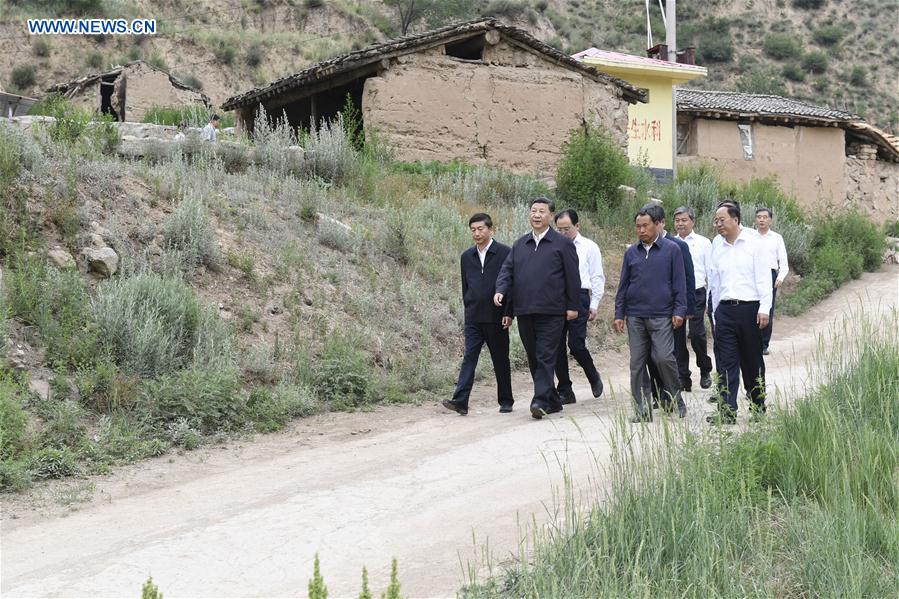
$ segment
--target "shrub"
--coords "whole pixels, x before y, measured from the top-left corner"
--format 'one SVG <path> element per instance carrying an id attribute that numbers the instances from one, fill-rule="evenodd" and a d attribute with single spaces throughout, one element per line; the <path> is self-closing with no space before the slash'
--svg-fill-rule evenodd
<path id="1" fill-rule="evenodd" d="M 817 74 L 822 74 L 828 69 L 828 60 L 827 55 L 819 51 L 813 51 L 805 55 L 802 60 L 802 66 L 806 71 Z"/>
<path id="2" fill-rule="evenodd" d="M 164 277 L 151 273 L 145 273 L 121 280 L 115 280 L 101 285 L 91 305 L 100 331 L 103 349 L 124 372 L 150 377 L 168 373 L 196 364 L 226 366 L 232 363 L 230 333 L 215 311 L 201 307 L 190 287 L 181 280 Z"/>
<path id="3" fill-rule="evenodd" d="M 794 36 L 789 34 L 771 33 L 765 37 L 763 45 L 763 50 L 766 55 L 777 60 L 797 59 L 801 54 L 801 50 Z"/>
<path id="4" fill-rule="evenodd" d="M 75 455 L 67 448 L 58 449 L 56 448 L 43 448 L 31 455 L 28 462 L 28 471 L 33 478 L 40 479 L 44 479 L 61 478 L 75 474 L 78 470 Z"/>
<path id="5" fill-rule="evenodd" d="M 19 400 L 16 387 L 4 378 L 0 378 L 0 460 L 5 461 L 16 456 L 23 448 L 26 430 L 27 418 Z"/>
<path id="6" fill-rule="evenodd" d="M 314 383 L 317 394 L 334 410 L 345 409 L 359 406 L 364 402 L 371 382 L 367 356 L 360 348 L 359 340 L 343 332 L 333 332 L 327 341 L 314 376 Z"/>
<path id="7" fill-rule="evenodd" d="M 265 55 L 265 47 L 257 43 L 251 45 L 247 50 L 244 60 L 247 65 L 252 68 L 258 67 L 264 59 Z"/>
<path id="8" fill-rule="evenodd" d="M 184 419 L 191 427 L 206 433 L 231 429 L 240 424 L 245 408 L 245 401 L 240 392 L 240 381 L 236 369 L 217 370 L 192 368 L 146 381 L 142 384 L 141 395 L 143 404 L 157 423 L 169 423 Z"/>
<path id="9" fill-rule="evenodd" d="M 35 75 L 35 69 L 33 65 L 28 64 L 13 66 L 10 76 L 10 83 L 15 89 L 24 90 L 33 86 L 36 80 Z"/>
<path id="10" fill-rule="evenodd" d="M 782 95 L 786 94 L 786 89 L 779 75 L 769 71 L 759 70 L 753 70 L 737 78 L 736 87 L 739 92 L 775 95 Z"/>
<path id="11" fill-rule="evenodd" d="M 167 223 L 164 234 L 167 247 L 181 252 L 186 266 L 197 266 L 202 264 L 215 269 L 220 263 L 220 256 L 215 240 L 215 235 L 204 202 L 197 196 L 189 195 L 181 201 Z"/>
<path id="12" fill-rule="evenodd" d="M 230 65 L 233 63 L 236 53 L 235 49 L 224 41 L 220 40 L 217 44 L 213 46 L 212 52 L 218 61 L 225 65 Z"/>
<path id="13" fill-rule="evenodd" d="M 31 476 L 27 467 L 27 462 L 23 461 L 4 460 L 0 462 L 0 491 L 5 492 L 17 492 L 26 489 L 31 483 Z"/>
<path id="14" fill-rule="evenodd" d="M 181 82 L 187 86 L 192 88 L 198 91 L 202 91 L 204 85 L 202 81 L 196 76 L 192 74 L 184 74 L 177 77 Z"/>
<path id="15" fill-rule="evenodd" d="M 312 126 L 309 131 L 304 137 L 303 144 L 306 151 L 304 166 L 307 176 L 315 177 L 334 184 L 341 184 L 345 182 L 353 175 L 358 165 L 358 154 L 353 145 L 352 139 L 347 135 L 342 113 L 338 113 L 337 117 L 333 120 L 324 122 L 317 126 Z"/>
<path id="16" fill-rule="evenodd" d="M 826 25 L 815 30 L 813 34 L 814 40 L 820 45 L 829 47 L 837 44 L 842 38 L 845 32 L 839 25 Z"/>
<path id="17" fill-rule="evenodd" d="M 102 67 L 104 62 L 102 53 L 96 52 L 92 52 L 87 55 L 85 61 L 87 66 L 94 69 L 98 69 Z"/>
<path id="18" fill-rule="evenodd" d="M 709 64 L 730 62 L 733 58 L 734 49 L 732 39 L 728 36 L 707 34 L 700 37 L 697 50 L 697 61 L 701 64 Z"/>
<path id="19" fill-rule="evenodd" d="M 597 125 L 589 125 L 585 128 L 574 130 L 563 148 L 564 154 L 556 173 L 557 197 L 560 204 L 577 208 L 592 210 L 600 213 L 616 206 L 620 201 L 618 187 L 629 178 L 629 166 L 627 158 L 607 130 Z"/>
<path id="20" fill-rule="evenodd" d="M 797 82 L 802 82 L 805 78 L 805 73 L 799 65 L 794 63 L 789 63 L 782 68 L 782 75 L 787 79 Z"/>
<path id="21" fill-rule="evenodd" d="M 273 390 L 259 387 L 253 390 L 250 394 L 247 404 L 247 411 L 248 417 L 254 424 L 257 431 L 262 432 L 268 432 L 281 429 L 293 418 L 314 413 L 317 405 L 313 393 L 309 388 L 299 385 L 293 385 L 283 382 Z"/>
<path id="22" fill-rule="evenodd" d="M 177 126 L 183 124 L 187 126 L 198 127 L 204 126 L 209 120 L 209 112 L 204 106 L 198 105 L 190 106 L 151 106 L 144 115 L 142 122 L 163 125 Z"/>
<path id="23" fill-rule="evenodd" d="M 0 193 L 5 194 L 6 190 L 10 189 L 16 182 L 20 173 L 22 153 L 20 143 L 20 138 L 11 126 L 3 125 L 0 131 Z"/>
<path id="24" fill-rule="evenodd" d="M 797 7 L 797 8 L 809 10 L 810 9 L 817 9 L 823 6 L 826 0 L 793 0 L 793 5 Z"/>
<path id="25" fill-rule="evenodd" d="M 528 205 L 535 197 L 549 193 L 548 187 L 534 178 L 484 166 L 468 166 L 462 163 L 452 162 L 447 164 L 435 163 L 406 163 L 405 168 L 415 170 L 420 167 L 423 172 L 432 172 L 431 189 L 437 193 L 448 194 L 475 205 L 502 205 L 513 206 Z"/>
<path id="26" fill-rule="evenodd" d="M 854 66 L 851 71 L 850 76 L 850 83 L 855 86 L 860 87 L 868 87 L 867 72 L 864 67 L 858 66 Z"/>
<path id="27" fill-rule="evenodd" d="M 285 115 L 271 120 L 261 105 L 255 114 L 253 131 L 254 153 L 254 160 L 260 165 L 279 173 L 287 173 L 292 172 L 293 166 L 290 162 L 290 157 L 286 151 L 286 148 L 297 144 L 297 138 Z M 307 152 L 311 148 L 305 147 Z M 307 153 L 306 160 L 310 159 Z"/>
<path id="28" fill-rule="evenodd" d="M 35 56 L 44 58 L 49 57 L 51 49 L 49 44 L 45 39 L 37 38 L 32 44 L 32 52 Z"/>
<path id="29" fill-rule="evenodd" d="M 348 253 L 353 251 L 356 245 L 356 240 L 352 232 L 339 224 L 325 220 L 318 222 L 318 240 L 322 245 L 341 252 Z"/>

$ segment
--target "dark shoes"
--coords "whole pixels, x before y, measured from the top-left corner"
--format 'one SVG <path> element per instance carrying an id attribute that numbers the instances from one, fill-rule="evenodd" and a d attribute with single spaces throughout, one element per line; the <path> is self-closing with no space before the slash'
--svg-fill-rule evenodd
<path id="1" fill-rule="evenodd" d="M 763 348 L 762 353 L 762 355 L 769 355 L 769 351 L 768 348 Z"/>
<path id="2" fill-rule="evenodd" d="M 576 397 L 571 388 L 566 390 L 559 390 L 560 401 L 562 405 L 567 405 L 576 403 Z"/>
<path id="3" fill-rule="evenodd" d="M 449 410 L 456 412 L 461 415 L 467 415 L 468 411 L 468 406 L 459 402 L 449 399 L 451 400 L 443 400 L 442 405 Z"/>
<path id="4" fill-rule="evenodd" d="M 690 380 L 683 380 L 685 381 L 681 381 L 681 385 L 683 393 L 684 392 L 692 392 L 692 381 Z"/>
<path id="5" fill-rule="evenodd" d="M 499 408 L 499 412 L 502 413 L 509 413 L 513 411 L 513 405 L 511 404 L 501 404 Z"/>
<path id="6" fill-rule="evenodd" d="M 601 378 L 597 378 L 595 382 L 591 383 L 591 390 L 594 398 L 598 398 L 602 395 L 604 387 Z"/>
<path id="7" fill-rule="evenodd" d="M 702 373 L 700 381 L 700 387 L 703 389 L 708 389 L 712 386 L 712 381 L 710 373 Z"/>
<path id="8" fill-rule="evenodd" d="M 562 406 L 560 405 L 556 407 L 548 407 L 543 403 L 535 400 L 530 407 L 531 416 L 535 419 L 540 419 L 544 416 L 562 411 Z"/>

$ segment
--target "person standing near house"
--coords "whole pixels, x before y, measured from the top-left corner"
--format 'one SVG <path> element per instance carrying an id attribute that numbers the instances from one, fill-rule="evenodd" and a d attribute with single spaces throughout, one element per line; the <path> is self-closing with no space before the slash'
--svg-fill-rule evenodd
<path id="1" fill-rule="evenodd" d="M 663 237 L 660 214 L 650 205 L 642 208 L 635 216 L 634 221 L 638 242 L 631 245 L 625 252 L 615 304 L 614 329 L 622 334 L 627 326 L 630 354 L 631 391 L 635 401 L 636 413 L 631 422 L 647 422 L 652 420 L 652 406 L 647 371 L 650 355 L 655 360 L 663 385 L 662 392 L 670 403 L 677 406 L 679 416 L 684 417 L 687 411 L 683 400 L 674 350 L 674 330 L 683 326 L 687 310 L 687 287 L 682 253 L 674 242 Z"/>
<path id="2" fill-rule="evenodd" d="M 493 221 L 489 214 L 478 213 L 469 218 L 469 227 L 474 245 L 462 253 L 460 258 L 462 291 L 464 310 L 464 332 L 465 344 L 464 355 L 455 391 L 452 398 L 442 402 L 443 406 L 462 415 L 468 414 L 469 397 L 473 384 L 477 365 L 482 348 L 485 342 L 489 350 L 496 378 L 499 412 L 512 412 L 513 400 L 509 354 L 510 301 L 503 307 L 496 306 L 493 302 L 499 272 L 510 251 L 510 247 L 493 240 Z"/>
<path id="3" fill-rule="evenodd" d="M 555 222 L 557 230 L 574 243 L 578 258 L 580 282 L 579 308 L 577 318 L 564 324 L 555 369 L 557 381 L 557 389 L 563 405 L 576 402 L 568 365 L 568 349 L 583 370 L 591 386 L 591 391 L 594 397 L 600 397 L 603 392 L 603 382 L 586 344 L 588 322 L 595 320 L 599 303 L 604 293 L 605 280 L 600 249 L 596 243 L 580 234 L 579 215 L 574 209 L 565 209 L 555 214 Z"/>
<path id="4" fill-rule="evenodd" d="M 214 113 L 205 127 L 201 131 L 201 140 L 212 142 L 217 142 L 217 130 L 220 126 L 220 116 Z"/>
<path id="5" fill-rule="evenodd" d="M 562 410 L 561 400 L 554 385 L 554 370 L 560 341 L 565 321 L 577 318 L 579 307 L 581 285 L 576 247 L 573 242 L 550 227 L 554 210 L 552 201 L 544 197 L 538 197 L 532 203 L 530 211 L 531 231 L 516 240 L 502 267 L 496 283 L 495 305 L 502 306 L 505 298 L 511 297 L 513 313 L 518 319 L 519 332 L 526 354 L 534 385 L 534 395 L 529 409 L 535 420 Z"/>
<path id="6" fill-rule="evenodd" d="M 681 206 L 674 211 L 674 226 L 678 235 L 689 247 L 693 265 L 695 283 L 695 307 L 693 311 L 694 317 L 688 321 L 689 331 L 687 335 L 696 358 L 696 364 L 700 371 L 700 388 L 705 389 L 710 388 L 712 383 L 711 375 L 712 361 L 708 353 L 707 333 L 705 325 L 707 293 L 707 278 L 708 262 L 711 250 L 711 241 L 707 238 L 694 232 L 695 220 L 695 212 L 691 207 Z"/>
<path id="7" fill-rule="evenodd" d="M 762 351 L 762 331 L 768 324 L 772 293 L 769 265 L 759 238 L 755 231 L 740 226 L 741 211 L 737 202 L 724 202 L 716 210 L 714 224 L 720 236 L 713 244 L 709 262 L 708 280 L 713 316 L 715 352 L 719 376 L 718 400 L 719 412 L 706 418 L 712 424 L 732 424 L 736 422 L 738 393 L 741 373 L 744 386 L 752 404 L 751 409 L 756 416 L 765 412 L 765 367 Z"/>
<path id="8" fill-rule="evenodd" d="M 788 259 L 783 237 L 779 234 L 770 229 L 773 219 L 773 211 L 769 208 L 759 208 L 756 212 L 756 229 L 760 236 L 762 250 L 771 269 L 772 289 L 771 306 L 769 314 L 768 326 L 762 330 L 762 355 L 768 355 L 769 351 L 768 347 L 772 336 L 776 294 L 789 272 Z"/>

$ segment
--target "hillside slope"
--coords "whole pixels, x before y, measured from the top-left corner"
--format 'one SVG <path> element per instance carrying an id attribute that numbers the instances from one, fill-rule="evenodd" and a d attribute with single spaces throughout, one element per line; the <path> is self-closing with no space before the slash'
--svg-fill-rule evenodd
<path id="1" fill-rule="evenodd" d="M 139 0 L 113 4 L 105 0 L 83 0 L 77 4 L 91 7 L 83 13 L 92 16 L 156 18 L 161 32 L 149 37 L 29 37 L 24 24 L 25 17 L 63 15 L 72 3 L 50 0 L 39 3 L 12 0 L 0 8 L 0 86 L 36 95 L 49 85 L 140 57 L 167 68 L 192 85 L 200 84 L 216 105 L 232 94 L 296 71 L 311 63 L 400 33 L 397 11 L 378 0 L 197 0 L 188 6 L 169 0 Z M 895 0 L 860 0 L 850 3 L 833 0 L 753 0 L 737 3 L 721 0 L 682 0 L 678 5 L 679 46 L 697 45 L 699 61 L 710 68 L 709 78 L 694 85 L 710 88 L 784 94 L 856 112 L 880 126 L 894 130 L 899 122 L 896 82 L 899 75 L 899 58 L 891 47 L 899 34 Z M 637 0 L 458 0 L 435 2 L 420 1 L 416 4 L 435 7 L 412 23 L 411 31 L 490 13 L 527 29 L 549 43 L 571 53 L 592 46 L 641 54 L 646 40 L 644 3 Z M 658 6 L 653 8 L 654 41 L 665 41 Z"/>

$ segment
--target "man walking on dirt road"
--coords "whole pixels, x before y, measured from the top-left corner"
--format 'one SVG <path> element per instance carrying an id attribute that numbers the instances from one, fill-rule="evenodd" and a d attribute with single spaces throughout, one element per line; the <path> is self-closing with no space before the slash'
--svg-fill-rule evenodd
<path id="1" fill-rule="evenodd" d="M 562 410 L 562 403 L 554 384 L 554 372 L 564 321 L 577 319 L 581 284 L 576 248 L 571 240 L 552 229 L 550 225 L 555 207 L 551 200 L 539 196 L 532 203 L 530 213 L 531 230 L 514 243 L 497 279 L 494 303 L 501 307 L 506 297 L 511 299 L 514 316 L 518 317 L 519 332 L 526 354 L 534 385 L 534 393 L 530 408 L 532 416 L 536 419 Z"/>
<path id="2" fill-rule="evenodd" d="M 762 331 L 768 324 L 772 293 L 770 268 L 756 232 L 740 226 L 740 207 L 734 202 L 723 202 L 716 211 L 714 224 L 720 236 L 713 245 L 710 257 L 708 278 L 713 314 L 715 353 L 719 375 L 719 413 L 706 418 L 712 424 L 732 424 L 736 422 L 737 402 L 741 372 L 744 386 L 752 403 L 751 409 L 756 416 L 765 412 L 765 367 L 762 351 Z"/>
<path id="3" fill-rule="evenodd" d="M 693 264 L 695 284 L 695 304 L 694 317 L 688 321 L 690 343 L 696 358 L 696 364 L 700 371 L 700 386 L 703 390 L 711 387 L 712 382 L 711 377 L 712 361 L 708 353 L 707 333 L 705 324 L 707 292 L 707 278 L 708 262 L 711 250 L 711 241 L 707 238 L 694 232 L 695 214 L 693 208 L 686 206 L 681 206 L 674 211 L 674 223 L 676 232 L 681 239 L 688 244 Z"/>
<path id="4" fill-rule="evenodd" d="M 625 251 L 615 305 L 614 329 L 622 334 L 627 326 L 630 354 L 631 391 L 635 401 L 636 413 L 631 422 L 648 422 L 652 420 L 652 407 L 647 370 L 647 365 L 651 355 L 659 371 L 663 385 L 662 394 L 672 406 L 676 405 L 680 416 L 686 415 L 686 407 L 683 401 L 674 351 L 674 329 L 683 326 L 687 310 L 687 292 L 683 255 L 676 244 L 662 236 L 661 219 L 652 206 L 644 206 L 635 216 L 634 223 L 639 240 Z"/>
<path id="5" fill-rule="evenodd" d="M 583 370 L 591 386 L 591 391 L 594 397 L 600 397 L 603 392 L 603 382 L 586 344 L 588 322 L 595 320 L 599 302 L 603 296 L 605 279 L 600 249 L 596 243 L 580 234 L 579 216 L 574 209 L 565 209 L 555 215 L 555 222 L 558 231 L 573 241 L 578 255 L 580 279 L 580 304 L 577 318 L 571 321 L 567 321 L 563 328 L 555 370 L 557 381 L 557 389 L 564 404 L 576 403 L 569 372 L 568 349 Z"/>
<path id="6" fill-rule="evenodd" d="M 772 288 L 772 295 L 768 326 L 762 330 L 762 354 L 767 355 L 770 341 L 773 331 L 773 325 L 775 305 L 777 290 L 782 284 L 789 272 L 788 259 L 783 237 L 779 234 L 770 229 L 773 219 L 773 211 L 768 208 L 759 208 L 756 212 L 756 226 L 766 260 L 771 270 Z"/>
<path id="7" fill-rule="evenodd" d="M 469 396 L 473 385 L 477 365 L 482 348 L 485 342 L 489 350 L 496 379 L 499 411 L 505 413 L 512 411 L 513 399 L 509 353 L 510 302 L 506 302 L 505 308 L 493 304 L 498 274 L 510 251 L 510 247 L 493 240 L 493 222 L 489 214 L 478 213 L 469 218 L 469 228 L 475 245 L 463 252 L 460 259 L 465 325 L 464 331 L 465 345 L 464 355 L 455 391 L 452 398 L 441 402 L 444 407 L 463 415 L 468 413 Z"/>

